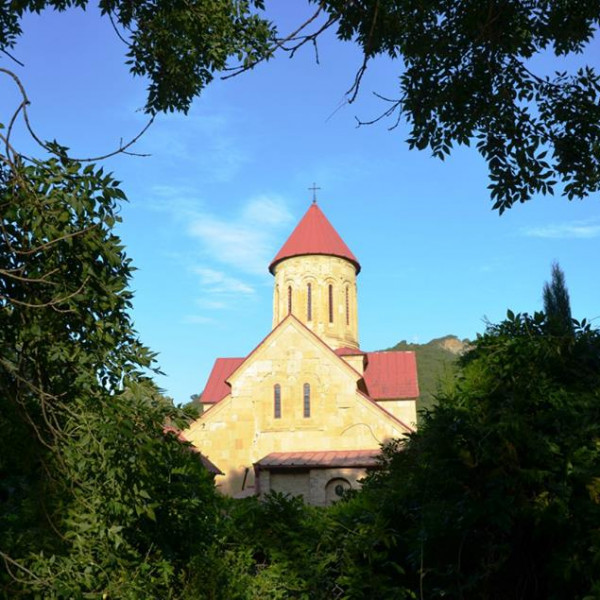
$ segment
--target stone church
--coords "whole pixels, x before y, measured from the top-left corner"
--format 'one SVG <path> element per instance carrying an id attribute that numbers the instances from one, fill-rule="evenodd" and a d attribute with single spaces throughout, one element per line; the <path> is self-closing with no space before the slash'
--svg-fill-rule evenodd
<path id="1" fill-rule="evenodd" d="M 201 397 L 204 413 L 182 434 L 221 471 L 215 481 L 223 493 L 238 497 L 275 491 L 303 496 L 306 502 L 318 505 L 328 505 L 349 488 L 355 488 L 367 471 L 375 466 L 381 443 L 402 436 L 415 427 L 418 386 L 414 352 L 367 352 L 360 349 L 358 331 L 358 304 L 356 279 L 362 267 L 314 200 L 306 213 L 269 265 L 274 280 L 272 329 L 248 356 L 235 358 L 217 358 Z"/>

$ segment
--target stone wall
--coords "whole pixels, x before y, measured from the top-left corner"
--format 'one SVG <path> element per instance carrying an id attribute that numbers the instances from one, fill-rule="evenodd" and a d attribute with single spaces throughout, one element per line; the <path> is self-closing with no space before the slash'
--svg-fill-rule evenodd
<path id="1" fill-rule="evenodd" d="M 367 473 L 365 468 L 321 468 L 308 470 L 304 469 L 283 469 L 261 470 L 258 475 L 257 488 L 262 498 L 271 491 L 297 496 L 302 496 L 306 503 L 317 506 L 326 506 L 340 499 L 340 492 L 349 489 L 356 489 L 360 487 L 359 480 L 363 479 Z"/>
<path id="2" fill-rule="evenodd" d="M 404 435 L 407 431 L 399 422 L 379 409 L 377 405 L 357 392 L 358 373 L 294 319 L 288 319 L 272 332 L 230 379 L 232 393 L 206 412 L 184 432 L 186 437 L 226 475 L 215 478 L 224 493 L 235 495 L 242 491 L 241 487 L 247 468 L 246 486 L 254 485 L 253 465 L 271 452 L 289 452 L 319 450 L 361 450 L 378 449 L 381 443 Z M 303 416 L 303 385 L 310 384 L 310 417 Z M 274 416 L 274 385 L 279 385 L 281 392 L 281 418 Z"/>
<path id="3" fill-rule="evenodd" d="M 314 255 L 287 258 L 276 265 L 273 308 L 273 328 L 289 314 L 289 290 L 291 290 L 291 313 L 328 344 L 332 348 L 348 347 L 359 348 L 356 276 L 356 267 L 348 260 L 333 256 Z M 308 300 L 308 287 L 310 283 L 311 308 L 309 319 Z M 330 296 L 329 285 L 332 289 L 331 298 L 333 302 L 331 312 L 329 306 Z"/>

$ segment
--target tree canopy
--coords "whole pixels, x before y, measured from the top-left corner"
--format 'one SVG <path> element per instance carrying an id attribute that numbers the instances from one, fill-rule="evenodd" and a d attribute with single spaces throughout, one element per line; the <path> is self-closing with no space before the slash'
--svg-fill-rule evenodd
<path id="1" fill-rule="evenodd" d="M 133 74 L 148 77 L 147 113 L 189 109 L 190 103 L 214 77 L 228 68 L 240 73 L 284 50 L 293 53 L 307 43 L 316 43 L 327 30 L 335 31 L 338 39 L 358 44 L 365 56 L 346 97 L 351 103 L 359 91 L 361 79 L 369 61 L 382 54 L 398 62 L 399 86 L 397 97 L 385 99 L 381 117 L 405 119 L 410 127 L 409 146 L 430 151 L 442 160 L 457 145 L 474 145 L 488 164 L 493 207 L 501 213 L 518 202 L 525 202 L 537 194 L 553 194 L 557 188 L 569 199 L 586 197 L 600 188 L 600 81 L 593 62 L 572 72 L 558 68 L 551 73 L 538 71 L 533 60 L 537 57 L 557 58 L 588 53 L 600 20 L 597 2 L 577 0 L 520 2 L 516 0 L 458 3 L 451 0 L 437 0 L 425 3 L 412 0 L 306 0 L 316 8 L 313 16 L 290 33 L 277 31 L 262 0 L 196 0 L 182 4 L 168 0 L 102 1 L 98 5 L 126 45 L 126 61 Z M 6 4 L 0 18 L 0 49 L 8 53 L 21 33 L 20 20 L 27 10 L 38 12 L 46 8 L 62 10 L 72 6 L 85 8 L 88 0 L 23 0 Z"/>
<path id="2" fill-rule="evenodd" d="M 196 455 L 163 428 L 169 422 L 183 426 L 187 417 L 157 391 L 144 372 L 153 367 L 153 354 L 139 342 L 129 314 L 131 295 L 128 285 L 132 267 L 113 228 L 118 219 L 118 205 L 125 197 L 118 182 L 100 168 L 69 160 L 59 146 L 52 147 L 58 157 L 25 162 L 10 148 L 0 165 L 0 430 L 0 585 L 6 597 L 66 598 L 107 595 L 111 597 L 167 597 L 183 584 L 180 577 L 192 554 L 211 541 L 216 514 L 214 484 Z"/>
<path id="3" fill-rule="evenodd" d="M 389 585 L 406 586 L 426 598 L 522 598 L 533 599 L 592 598 L 600 594 L 600 542 L 597 525 L 600 514 L 598 470 L 600 466 L 600 334 L 584 321 L 574 324 L 573 337 L 553 334 L 543 313 L 517 315 L 509 311 L 506 321 L 490 327 L 463 359 L 463 372 L 453 391 L 441 395 L 435 408 L 425 414 L 418 430 L 407 443 L 397 442 L 385 449 L 384 468 L 365 483 L 363 502 L 375 516 L 371 542 L 374 555 L 378 544 L 386 559 L 380 561 Z"/>

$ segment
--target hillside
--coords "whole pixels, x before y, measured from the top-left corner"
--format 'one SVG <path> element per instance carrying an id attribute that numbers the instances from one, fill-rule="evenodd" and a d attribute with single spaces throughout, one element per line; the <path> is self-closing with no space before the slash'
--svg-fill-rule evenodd
<path id="1" fill-rule="evenodd" d="M 406 350 L 415 351 L 416 354 L 420 393 L 417 409 L 429 408 L 435 403 L 435 395 L 448 383 L 452 380 L 457 368 L 457 359 L 469 348 L 469 340 L 459 340 L 455 335 L 448 335 L 444 337 L 434 339 L 424 344 L 410 343 L 404 340 L 387 350 Z"/>

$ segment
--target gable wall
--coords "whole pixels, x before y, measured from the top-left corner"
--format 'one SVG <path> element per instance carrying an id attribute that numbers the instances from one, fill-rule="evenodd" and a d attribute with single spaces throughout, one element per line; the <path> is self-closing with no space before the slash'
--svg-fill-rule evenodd
<path id="1" fill-rule="evenodd" d="M 186 437 L 227 475 L 216 479 L 226 493 L 235 494 L 241 491 L 241 483 L 247 468 L 247 484 L 253 485 L 254 472 L 252 464 L 272 452 L 375 449 L 384 441 L 405 434 L 402 426 L 384 414 L 368 400 L 356 393 L 356 383 L 359 375 L 291 318 L 282 328 L 274 331 L 230 379 L 232 388 L 231 395 L 212 408 L 185 432 Z M 311 392 L 311 414 L 308 419 L 303 416 L 303 383 L 309 383 Z M 275 384 L 281 385 L 281 419 L 274 418 L 273 401 Z"/>
<path id="2" fill-rule="evenodd" d="M 397 418 L 411 427 L 416 429 L 417 424 L 416 399 L 396 399 L 394 400 L 378 400 L 377 404 L 389 412 Z"/>

